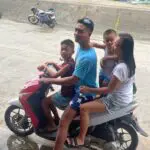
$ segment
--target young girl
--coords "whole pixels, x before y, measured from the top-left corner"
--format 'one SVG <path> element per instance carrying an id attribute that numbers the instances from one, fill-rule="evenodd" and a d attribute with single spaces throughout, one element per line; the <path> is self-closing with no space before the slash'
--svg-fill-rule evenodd
<path id="1" fill-rule="evenodd" d="M 93 102 L 88 102 L 80 105 L 80 132 L 79 136 L 74 139 L 69 139 L 66 141 L 70 142 L 74 141 L 72 145 L 76 147 L 77 146 L 84 145 L 84 142 L 88 127 L 89 123 L 89 113 L 96 112 L 101 112 L 108 111 L 108 113 L 114 110 L 119 109 L 126 106 L 133 101 L 133 80 L 135 72 L 135 67 L 136 69 L 133 51 L 134 47 L 134 42 L 132 36 L 129 34 L 120 34 L 119 36 L 120 38 L 116 41 L 115 48 L 115 52 L 117 56 L 118 60 L 118 64 L 115 67 L 112 72 L 112 77 L 109 83 L 108 87 L 97 88 L 81 87 L 80 90 L 83 93 L 95 93 L 100 95 L 103 94 L 109 94 L 105 97 L 100 98 L 102 99 L 91 101 Z"/>

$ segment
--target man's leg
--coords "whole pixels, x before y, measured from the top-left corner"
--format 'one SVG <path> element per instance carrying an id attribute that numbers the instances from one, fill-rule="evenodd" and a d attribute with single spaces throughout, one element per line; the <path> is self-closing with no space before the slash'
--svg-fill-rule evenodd
<path id="1" fill-rule="evenodd" d="M 54 150 L 63 150 L 64 144 L 67 137 L 68 129 L 71 122 L 75 116 L 76 115 L 76 111 L 69 106 L 64 112 L 61 119 L 59 124 L 59 128 L 57 133 L 56 142 L 54 148 Z"/>
<path id="2" fill-rule="evenodd" d="M 42 105 L 45 115 L 48 121 L 48 131 L 52 131 L 56 129 L 56 125 L 55 124 L 52 116 L 50 110 L 49 106 L 53 104 L 52 103 L 51 97 L 48 97 L 44 99 Z"/>

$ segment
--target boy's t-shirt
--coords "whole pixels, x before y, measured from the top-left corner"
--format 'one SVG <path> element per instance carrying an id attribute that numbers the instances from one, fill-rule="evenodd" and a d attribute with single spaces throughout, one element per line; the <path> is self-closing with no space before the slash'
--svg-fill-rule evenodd
<path id="1" fill-rule="evenodd" d="M 84 49 L 83 49 L 79 46 L 77 49 L 76 59 L 75 60 L 76 64 L 75 65 L 75 69 L 73 73 L 73 75 L 79 78 L 79 79 L 78 83 L 77 83 L 75 88 L 77 93 L 79 93 L 79 88 L 80 86 L 84 86 L 93 87 L 93 88 L 97 87 L 96 79 L 97 73 L 97 58 L 96 53 L 94 48 Z M 89 96 L 93 96 L 96 94 L 90 93 L 86 94 L 83 95 Z"/>
<path id="2" fill-rule="evenodd" d="M 68 86 L 63 85 L 62 87 L 61 85 L 61 95 L 65 97 L 69 97 L 72 98 L 75 94 L 75 86 L 74 85 Z M 67 77 L 72 76 L 73 73 L 75 68 L 75 62 L 72 58 L 68 63 L 64 63 L 59 67 L 63 67 L 68 64 L 69 64 L 69 68 L 70 67 L 68 71 L 62 76 L 60 77 Z"/>

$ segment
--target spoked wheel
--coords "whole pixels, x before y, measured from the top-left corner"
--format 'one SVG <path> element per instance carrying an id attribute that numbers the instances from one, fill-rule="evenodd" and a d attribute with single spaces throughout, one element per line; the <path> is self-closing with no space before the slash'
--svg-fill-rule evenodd
<path id="1" fill-rule="evenodd" d="M 56 20 L 52 20 L 52 21 L 48 23 L 48 26 L 53 29 L 54 28 L 56 24 Z"/>
<path id="2" fill-rule="evenodd" d="M 35 131 L 33 131 L 33 127 L 31 121 L 31 119 L 27 117 L 23 109 L 22 109 L 17 106 L 12 105 L 8 107 L 5 113 L 5 121 L 9 129 L 16 134 L 20 136 L 26 136 L 31 134 Z"/>
<path id="3" fill-rule="evenodd" d="M 115 130 L 116 132 L 116 144 L 118 148 L 118 150 L 136 150 L 138 143 L 138 136 L 135 130 L 132 126 L 122 123 L 117 123 L 116 126 Z"/>
<path id="4" fill-rule="evenodd" d="M 28 21 L 33 24 L 36 25 L 39 21 L 38 17 L 35 15 L 29 15 L 28 17 Z"/>

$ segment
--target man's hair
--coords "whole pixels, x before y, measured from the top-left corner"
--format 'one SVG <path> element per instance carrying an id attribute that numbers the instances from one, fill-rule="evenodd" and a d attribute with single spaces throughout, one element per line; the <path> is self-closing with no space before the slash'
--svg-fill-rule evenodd
<path id="1" fill-rule="evenodd" d="M 106 36 L 107 36 L 112 33 L 115 33 L 113 34 L 117 35 L 117 32 L 113 29 L 108 29 L 103 33 L 103 37 L 105 40 Z"/>
<path id="2" fill-rule="evenodd" d="M 86 17 L 81 19 L 80 19 L 76 22 L 79 23 L 80 23 L 84 25 L 85 25 L 92 33 L 94 29 L 94 22 L 90 19 Z"/>
<path id="3" fill-rule="evenodd" d="M 61 45 L 64 44 L 68 46 L 69 46 L 74 49 L 74 42 L 73 41 L 69 39 L 66 39 L 62 41 L 61 44 Z"/>

